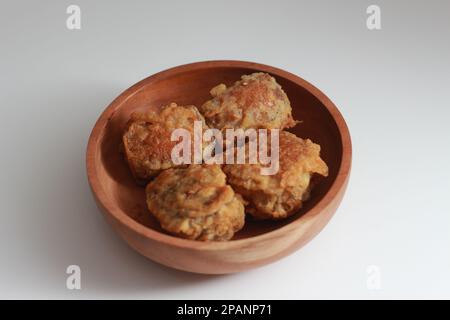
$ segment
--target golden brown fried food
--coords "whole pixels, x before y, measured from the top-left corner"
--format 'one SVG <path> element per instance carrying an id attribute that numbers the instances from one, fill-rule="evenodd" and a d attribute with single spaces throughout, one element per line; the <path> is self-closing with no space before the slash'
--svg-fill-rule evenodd
<path id="1" fill-rule="evenodd" d="M 278 219 L 287 217 L 299 209 L 304 201 L 308 199 L 310 190 L 310 181 L 313 174 L 328 175 L 328 168 L 324 161 L 320 158 L 320 146 L 312 142 L 308 139 L 304 140 L 290 133 L 282 131 L 279 137 L 279 169 L 277 173 L 273 175 L 262 175 L 260 171 L 261 164 L 248 164 L 247 160 L 245 164 L 232 164 L 224 165 L 223 169 L 227 176 L 228 183 L 233 187 L 235 191 L 243 196 L 244 200 L 248 202 L 247 212 L 259 219 Z"/>
<path id="2" fill-rule="evenodd" d="M 255 73 L 250 75 L 244 75 L 232 86 L 228 88 L 223 84 L 214 87 L 210 92 L 213 98 L 205 103 L 199 108 L 210 127 L 219 129 L 232 128 L 252 128 L 281 129 L 295 126 L 296 122 L 292 119 L 290 101 L 285 93 L 275 79 L 268 74 L 264 73 Z"/>
<path id="3" fill-rule="evenodd" d="M 147 180 L 156 175 L 162 170 L 170 168 L 175 166 L 171 159 L 171 153 L 173 148 L 178 142 L 170 140 L 173 129 L 183 128 L 188 130 L 193 136 L 194 126 L 194 121 L 202 121 L 203 129 L 207 128 L 204 119 L 195 106 L 179 106 L 172 102 L 170 105 L 163 107 L 159 110 L 146 113 L 133 113 L 123 136 L 123 145 L 128 164 L 134 176 L 139 180 Z"/>
<path id="4" fill-rule="evenodd" d="M 187 168 L 176 168 L 165 170 L 147 185 L 146 191 L 148 208 L 159 221 L 163 229 L 173 234 L 184 238 L 200 240 L 230 240 L 235 233 L 243 227 L 245 218 L 244 206 L 239 197 L 226 182 L 226 177 L 219 165 L 192 165 Z"/>

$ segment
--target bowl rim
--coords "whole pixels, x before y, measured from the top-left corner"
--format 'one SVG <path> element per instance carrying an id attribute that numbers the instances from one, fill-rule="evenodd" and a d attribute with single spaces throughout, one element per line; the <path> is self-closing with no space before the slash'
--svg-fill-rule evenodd
<path id="1" fill-rule="evenodd" d="M 167 69 L 154 74 L 136 83 L 124 91 L 108 105 L 96 122 L 89 137 L 86 153 L 86 166 L 88 181 L 92 192 L 103 212 L 112 217 L 115 221 L 124 226 L 129 230 L 149 239 L 167 245 L 196 250 L 221 250 L 245 247 L 257 242 L 264 241 L 295 229 L 307 220 L 319 216 L 321 211 L 327 208 L 346 185 L 350 172 L 352 156 L 352 145 L 348 128 L 343 117 L 333 102 L 315 86 L 298 76 L 284 70 L 267 65 L 248 61 L 230 60 L 212 60 L 185 64 Z M 303 87 L 313 95 L 327 108 L 336 124 L 342 141 L 342 156 L 341 163 L 334 181 L 321 200 L 299 218 L 277 229 L 252 237 L 222 242 L 205 242 L 180 238 L 146 227 L 130 217 L 110 199 L 101 184 L 96 169 L 95 162 L 100 151 L 99 144 L 102 134 L 109 120 L 122 104 L 149 84 L 177 74 L 197 69 L 205 69 L 213 67 L 228 68 L 246 68 L 268 73 L 278 77 L 285 78 Z"/>

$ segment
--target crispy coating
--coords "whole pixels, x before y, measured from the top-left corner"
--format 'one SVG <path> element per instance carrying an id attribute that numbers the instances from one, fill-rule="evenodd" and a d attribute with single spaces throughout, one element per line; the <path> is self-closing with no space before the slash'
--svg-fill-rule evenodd
<path id="1" fill-rule="evenodd" d="M 220 84 L 209 91 L 213 98 L 205 103 L 199 108 L 210 127 L 219 129 L 234 128 L 241 128 L 245 129 L 250 128 L 282 129 L 295 126 L 296 122 L 292 119 L 290 101 L 285 93 L 275 79 L 268 74 L 264 73 L 254 73 L 250 75 L 244 75 L 232 86 L 228 88 L 223 84 Z"/>
<path id="2" fill-rule="evenodd" d="M 235 233 L 243 227 L 245 218 L 244 206 L 240 198 L 226 182 L 226 177 L 219 165 L 191 165 L 186 168 L 176 168 L 165 170 L 147 185 L 146 191 L 147 203 L 149 210 L 159 221 L 163 229 L 175 235 L 185 238 L 205 241 L 210 240 L 220 241 L 231 239 Z"/>
<path id="3" fill-rule="evenodd" d="M 173 102 L 169 105 L 163 107 L 156 111 L 152 111 L 147 113 L 133 113 L 125 131 L 122 140 L 127 161 L 132 172 L 136 179 L 140 181 L 145 181 L 156 175 L 161 171 L 175 166 L 171 159 L 171 154 L 173 147 L 179 142 L 170 140 L 173 129 L 184 128 L 191 132 L 193 137 L 194 121 L 202 121 L 204 130 L 206 127 L 204 119 L 195 106 L 179 106 Z"/>
<path id="4" fill-rule="evenodd" d="M 328 175 L 328 168 L 326 164 L 320 157 L 320 146 L 308 139 L 304 140 L 288 132 L 281 131 L 279 139 L 279 169 L 277 173 L 273 175 L 261 175 L 260 170 L 262 164 L 248 164 L 247 160 L 245 164 L 234 164 L 224 165 L 223 169 L 227 176 L 228 182 L 234 189 L 238 193 L 240 193 L 248 204 L 246 211 L 258 219 L 278 219 L 285 218 L 294 213 L 301 207 L 304 201 L 308 199 L 310 190 L 310 181 L 313 174 Z"/>

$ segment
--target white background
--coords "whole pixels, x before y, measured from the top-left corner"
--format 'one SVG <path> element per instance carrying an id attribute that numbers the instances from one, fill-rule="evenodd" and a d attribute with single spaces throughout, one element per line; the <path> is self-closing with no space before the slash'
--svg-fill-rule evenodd
<path id="1" fill-rule="evenodd" d="M 0 161 L 0 298 L 156 298 L 165 299 L 230 298 L 267 299 L 276 298 L 450 298 L 450 155 L 449 102 L 450 68 L 450 1 L 361 1 L 117 1 L 2 1 L 0 13 L 1 156 Z M 168 269 L 145 259 L 133 251 L 115 234 L 96 209 L 85 175 L 85 149 L 90 131 L 102 110 L 122 91 L 134 83 L 158 71 L 185 63 L 213 59 L 233 59 L 254 61 L 275 66 L 297 74 L 317 86 L 336 103 L 348 123 L 353 141 L 354 154 L 351 180 L 342 205 L 322 233 L 301 250 L 274 264 L 244 273 L 214 277 L 189 274 Z M 66 27 L 66 7 L 74 2 L 82 9 L 82 30 L 69 31 Z M 369 31 L 366 27 L 366 7 L 371 4 L 381 5 L 382 31 Z M 82 271 L 82 290 L 66 290 L 66 266 L 78 264 Z M 381 272 L 381 289 L 372 291 L 367 286 L 367 267 L 375 264 Z"/>

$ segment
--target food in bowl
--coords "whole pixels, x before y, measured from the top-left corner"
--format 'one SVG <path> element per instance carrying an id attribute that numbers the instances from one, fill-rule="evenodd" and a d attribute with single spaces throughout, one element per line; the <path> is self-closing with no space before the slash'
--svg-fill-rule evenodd
<path id="1" fill-rule="evenodd" d="M 132 114 L 122 139 L 126 160 L 133 175 L 139 182 L 144 183 L 162 171 L 177 166 L 173 162 L 171 156 L 172 149 L 176 145 L 176 141 L 172 141 L 171 136 L 172 132 L 176 129 L 183 128 L 194 134 L 194 121 L 201 121 L 203 124 L 203 128 L 206 128 L 205 120 L 196 107 L 192 105 L 184 106 L 177 105 L 175 102 L 156 110 L 150 110 L 147 112 L 136 112 Z"/>
<path id="2" fill-rule="evenodd" d="M 312 185 L 311 178 L 315 175 L 328 176 L 328 168 L 326 164 L 320 157 L 320 146 L 308 139 L 304 140 L 288 132 L 282 131 L 279 135 L 279 169 L 275 175 L 261 175 L 261 163 L 252 164 L 247 161 L 242 164 L 225 164 L 223 170 L 227 176 L 227 180 L 237 193 L 241 194 L 247 203 L 246 211 L 257 219 L 280 219 L 288 217 L 300 209 L 304 201 L 308 200 Z M 268 140 L 269 145 L 271 140 Z"/>
<path id="3" fill-rule="evenodd" d="M 304 140 L 288 132 L 280 130 L 294 126 L 297 122 L 292 118 L 290 102 L 286 94 L 273 77 L 266 73 L 254 73 L 250 75 L 244 75 L 229 88 L 222 84 L 215 87 L 210 91 L 214 98 L 206 102 L 198 109 L 194 105 L 181 106 L 174 103 L 142 113 L 133 113 L 123 136 L 123 144 L 127 161 L 133 175 L 138 182 L 148 182 L 146 189 L 146 201 L 149 212 L 157 219 L 164 230 L 173 235 L 193 240 L 212 241 L 223 241 L 232 239 L 235 234 L 245 226 L 245 212 L 257 219 L 279 220 L 294 214 L 308 199 L 316 177 L 328 175 L 328 167 L 320 156 L 320 146 L 308 139 Z M 220 133 L 225 129 L 256 129 L 277 132 L 277 170 L 269 174 L 262 174 L 264 164 L 250 161 L 226 163 L 222 167 L 217 164 L 199 164 L 195 161 L 181 164 L 174 161 L 172 152 L 178 143 L 171 134 L 177 129 L 185 129 L 190 134 L 203 136 L 204 130 L 215 129 Z M 268 139 L 267 149 L 273 150 L 272 139 Z M 207 145 L 202 143 L 199 149 L 206 150 Z M 195 130 L 200 122 L 200 133 Z M 249 160 L 248 152 L 244 160 Z"/>
<path id="4" fill-rule="evenodd" d="M 250 75 L 244 75 L 232 86 L 227 88 L 225 84 L 220 84 L 211 89 L 210 93 L 214 98 L 204 103 L 199 109 L 204 116 L 209 126 L 220 130 L 228 128 L 239 128 L 246 129 L 251 128 L 282 129 L 292 127 L 296 124 L 292 117 L 292 109 L 287 95 L 273 77 L 266 73 L 254 73 Z"/>
<path id="5" fill-rule="evenodd" d="M 245 215 L 243 201 L 226 182 L 226 177 L 219 165 L 199 165 L 193 164 L 186 168 L 173 168 L 164 171 L 146 186 L 146 199 L 149 210 L 159 221 L 163 229 L 174 235 L 195 240 L 230 240 L 234 234 L 244 226 Z"/>
<path id="6" fill-rule="evenodd" d="M 91 132 L 86 153 L 86 168 L 89 184 L 98 207 L 120 237 L 141 255 L 157 263 L 180 270 L 203 274 L 227 274 L 245 271 L 277 261 L 291 254 L 311 241 L 327 224 L 336 212 L 343 198 L 350 178 L 352 150 L 350 133 L 344 119 L 336 106 L 322 91 L 303 79 L 287 71 L 259 63 L 227 60 L 198 62 L 172 68 L 150 76 L 127 89 L 121 94 L 102 112 Z M 179 103 L 200 105 L 208 99 L 208 91 L 217 84 L 222 82 L 229 86 L 243 74 L 250 74 L 256 72 L 265 72 L 276 78 L 291 101 L 293 118 L 303 122 L 288 131 L 302 138 L 308 138 L 321 145 L 321 157 L 329 167 L 329 176 L 315 184 L 309 199 L 298 212 L 286 219 L 258 221 L 248 218 L 244 227 L 229 241 L 193 241 L 174 236 L 162 230 L 156 218 L 148 211 L 145 201 L 145 189 L 136 184 L 124 159 L 118 148 L 125 126 L 132 112 L 146 108 L 154 108 L 175 101 Z"/>

